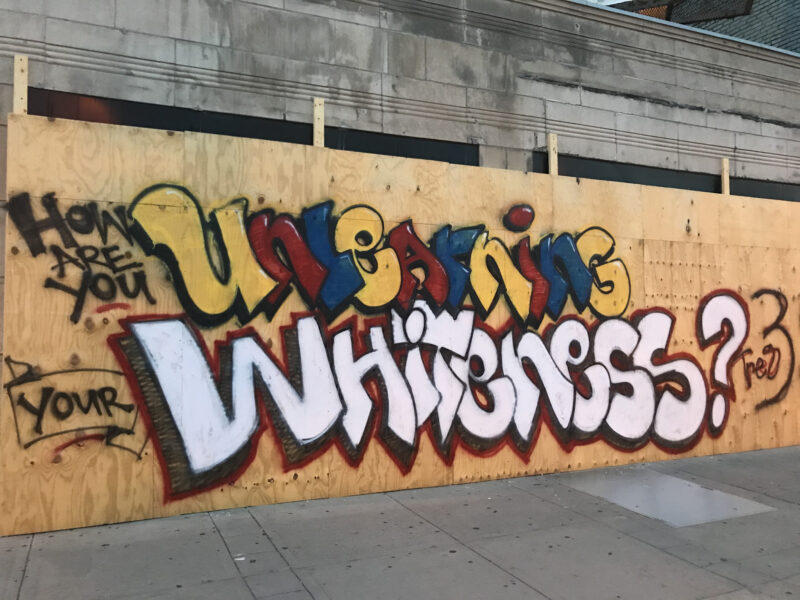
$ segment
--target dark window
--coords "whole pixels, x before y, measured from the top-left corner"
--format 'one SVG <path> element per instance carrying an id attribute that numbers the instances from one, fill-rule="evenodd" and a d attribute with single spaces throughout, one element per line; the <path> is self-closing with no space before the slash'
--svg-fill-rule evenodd
<path id="1" fill-rule="evenodd" d="M 190 131 L 303 144 L 312 144 L 313 129 L 310 124 L 158 105 L 129 101 L 101 98 L 35 88 L 29 88 L 29 114 L 41 116 L 177 131 Z M 326 126 L 325 137 L 327 147 L 362 152 L 442 161 L 451 163 L 477 166 L 479 162 L 479 145 L 368 132 Z"/>
<path id="2" fill-rule="evenodd" d="M 716 174 L 698 173 L 578 157 L 560 154 L 558 160 L 560 175 L 655 186 L 715 193 L 721 193 L 721 176 Z M 745 196 L 794 201 L 800 201 L 800 184 L 785 183 L 730 177 L 731 194 Z M 546 152 L 533 152 L 532 171 L 545 173 L 549 170 Z"/>
<path id="3" fill-rule="evenodd" d="M 190 131 L 304 144 L 312 144 L 312 128 L 310 124 L 102 98 L 35 88 L 29 88 L 29 113 L 33 115 L 178 131 Z M 329 127 L 325 128 L 325 144 L 330 148 L 395 156 L 433 160 L 475 166 L 479 164 L 479 145 Z M 687 172 L 563 155 L 559 156 L 559 171 L 562 175 L 717 193 L 721 191 L 719 175 Z M 731 178 L 731 193 L 737 195 L 800 201 L 800 185 L 756 180 Z M 532 172 L 548 173 L 547 153 L 533 151 Z"/>
<path id="4" fill-rule="evenodd" d="M 413 158 L 441 161 L 458 164 L 478 166 L 479 162 L 479 149 L 478 145 L 417 138 L 411 137 L 330 127 L 326 127 L 325 134 L 325 145 L 329 148 Z"/>
<path id="5" fill-rule="evenodd" d="M 736 178 L 731 178 L 730 184 L 731 194 L 745 196 L 796 201 L 800 201 L 800 185 L 795 184 Z"/>

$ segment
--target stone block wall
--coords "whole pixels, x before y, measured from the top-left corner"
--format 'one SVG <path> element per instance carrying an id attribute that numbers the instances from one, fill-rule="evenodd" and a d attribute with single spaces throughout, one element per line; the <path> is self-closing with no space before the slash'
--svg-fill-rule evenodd
<path id="1" fill-rule="evenodd" d="M 351 128 L 480 144 L 485 165 L 525 170 L 531 149 L 544 148 L 546 131 L 559 133 L 562 153 L 698 172 L 718 172 L 720 156 L 730 156 L 733 176 L 800 183 L 800 87 L 800 57 L 569 0 L 262 0 L 247 2 L 236 0 L 92 0 L 86 1 L 0 0 L 0 110 L 9 110 L 12 54 L 25 53 L 31 57 L 31 85 L 50 89 L 191 108 L 311 122 L 313 95 L 326 98 L 328 124 Z"/>

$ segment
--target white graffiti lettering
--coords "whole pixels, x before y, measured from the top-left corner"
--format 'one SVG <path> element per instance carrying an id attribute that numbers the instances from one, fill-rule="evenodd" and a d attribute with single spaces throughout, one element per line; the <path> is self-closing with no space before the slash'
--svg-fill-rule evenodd
<path id="1" fill-rule="evenodd" d="M 692 356 L 666 354 L 676 318 L 659 308 L 625 319 L 611 318 L 590 329 L 578 318 L 565 318 L 542 336 L 532 331 L 492 331 L 482 326 L 473 310 L 435 313 L 427 303 L 418 299 L 405 317 L 393 310 L 385 326 L 371 324 L 365 333 L 354 325 L 330 335 L 315 317 L 303 317 L 284 333 L 285 360 L 291 372 L 288 376 L 252 331 L 218 347 L 219 375 L 215 378 L 202 343 L 181 318 L 133 322 L 121 347 L 131 366 L 163 455 L 170 455 L 167 465 L 173 490 L 180 492 L 213 481 L 245 463 L 248 445 L 260 427 L 258 401 L 262 398 L 289 465 L 300 463 L 337 440 L 354 465 L 364 452 L 376 414 L 381 418 L 376 431 L 403 470 L 412 466 L 422 429 L 430 422 L 432 439 L 445 461 L 452 458 L 455 436 L 479 453 L 508 442 L 523 454 L 530 451 L 542 418 L 563 444 L 584 443 L 600 438 L 621 449 L 634 450 L 650 441 L 669 449 L 686 448 L 698 439 L 707 420 L 715 427 L 716 394 L 711 402 L 704 373 Z M 736 298 L 722 293 L 703 304 L 697 340 L 707 345 L 724 337 L 713 364 L 712 382 L 725 391 L 728 367 L 747 331 L 747 316 Z"/>

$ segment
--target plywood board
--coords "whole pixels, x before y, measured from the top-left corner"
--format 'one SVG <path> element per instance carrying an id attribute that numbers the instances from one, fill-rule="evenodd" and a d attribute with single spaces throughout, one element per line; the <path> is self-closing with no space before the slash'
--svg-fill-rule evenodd
<path id="1" fill-rule="evenodd" d="M 799 441 L 794 340 L 800 335 L 798 248 L 792 229 L 800 208 L 788 203 L 473 167 L 195 133 L 165 132 L 14 115 L 9 118 L 8 219 L 6 225 L 3 398 L 0 409 L 0 534 L 23 533 L 257 504 L 439 485 L 795 444 Z"/>

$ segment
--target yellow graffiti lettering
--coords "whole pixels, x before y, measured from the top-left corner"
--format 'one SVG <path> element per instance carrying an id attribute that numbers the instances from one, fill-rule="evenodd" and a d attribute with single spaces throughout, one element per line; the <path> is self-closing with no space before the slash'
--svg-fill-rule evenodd
<path id="1" fill-rule="evenodd" d="M 152 252 L 160 256 L 170 267 L 179 294 L 203 315 L 217 317 L 231 310 L 240 297 L 249 316 L 277 284 L 262 270 L 252 252 L 248 239 L 245 224 L 247 201 L 243 198 L 236 199 L 224 206 L 210 212 L 207 222 L 199 203 L 185 190 L 175 186 L 161 186 L 145 192 L 131 208 L 130 215 L 147 236 Z M 208 223 L 216 224 L 217 233 Z"/>
<path id="2" fill-rule="evenodd" d="M 592 227 L 581 233 L 576 240 L 576 245 L 582 260 L 593 273 L 593 284 L 590 296 L 590 305 L 597 314 L 606 317 L 617 317 L 624 313 L 630 300 L 631 288 L 628 272 L 624 262 L 618 258 L 609 260 L 614 253 L 615 247 L 615 240 L 607 231 L 598 227 Z"/>
<path id="3" fill-rule="evenodd" d="M 497 238 L 489 238 L 485 231 L 476 238 L 470 257 L 470 284 L 478 301 L 485 312 L 489 311 L 494 304 L 502 282 L 506 296 L 511 307 L 521 319 L 527 319 L 532 291 L 532 283 L 526 279 L 515 266 L 511 256 L 503 242 Z"/>
<path id="4" fill-rule="evenodd" d="M 334 242 L 338 252 L 351 252 L 360 274 L 364 280 L 364 286 L 354 295 L 362 304 L 369 307 L 378 307 L 386 305 L 394 299 L 400 289 L 402 275 L 397 255 L 391 247 L 375 251 L 383 239 L 384 227 L 381 215 L 372 208 L 365 206 L 355 206 L 344 211 L 337 221 L 334 234 Z"/>

